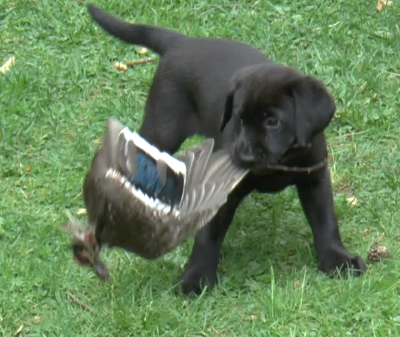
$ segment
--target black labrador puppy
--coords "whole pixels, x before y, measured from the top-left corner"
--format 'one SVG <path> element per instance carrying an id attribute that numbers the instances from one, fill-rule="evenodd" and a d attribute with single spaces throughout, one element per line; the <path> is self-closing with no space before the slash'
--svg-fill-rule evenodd
<path id="1" fill-rule="evenodd" d="M 268 60 L 262 53 L 243 43 L 213 38 L 192 38 L 171 30 L 142 24 L 132 24 L 118 19 L 90 4 L 88 10 L 92 17 L 105 31 L 127 43 L 146 46 L 162 56 L 148 95 L 144 120 L 140 130 L 141 135 L 161 150 L 174 154 L 188 136 L 199 134 L 214 138 L 217 147 L 230 149 L 234 161 L 239 165 L 250 168 L 251 172 L 234 191 L 214 219 L 197 234 L 191 256 L 182 278 L 182 289 L 185 294 L 200 293 L 203 282 L 212 287 L 216 282 L 221 246 L 238 205 L 252 190 L 271 193 L 278 192 L 291 185 L 296 186 L 303 209 L 313 232 L 319 270 L 329 274 L 338 270 L 359 276 L 366 268 L 361 256 L 349 253 L 341 241 L 334 207 L 330 174 L 327 165 L 327 152 L 324 131 L 335 113 L 335 102 L 321 82 L 310 76 L 305 76 L 294 69 Z"/>

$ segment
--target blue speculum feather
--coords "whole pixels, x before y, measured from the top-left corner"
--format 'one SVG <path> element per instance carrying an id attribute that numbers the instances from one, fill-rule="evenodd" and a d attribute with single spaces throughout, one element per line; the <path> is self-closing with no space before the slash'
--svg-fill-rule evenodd
<path id="1" fill-rule="evenodd" d="M 171 204 L 174 203 L 177 198 L 178 191 L 176 179 L 171 175 L 167 175 L 167 178 L 165 184 L 163 184 L 158 175 L 156 163 L 152 158 L 141 152 L 137 153 L 137 171 L 132 181 L 138 188 L 142 189 L 145 193 L 164 201 L 166 201 Z"/>

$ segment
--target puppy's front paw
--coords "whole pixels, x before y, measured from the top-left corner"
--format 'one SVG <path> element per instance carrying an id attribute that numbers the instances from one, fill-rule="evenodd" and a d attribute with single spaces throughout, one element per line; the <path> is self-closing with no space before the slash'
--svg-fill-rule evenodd
<path id="1" fill-rule="evenodd" d="M 366 265 L 360 255 L 350 253 L 343 247 L 335 246 L 326 250 L 319 256 L 318 261 L 318 268 L 325 273 L 331 276 L 333 276 L 338 273 L 344 276 L 349 275 L 349 274 L 353 276 L 358 277 L 366 270 Z"/>
<path id="2" fill-rule="evenodd" d="M 185 295 L 200 295 L 204 286 L 206 286 L 209 288 L 213 288 L 217 281 L 217 275 L 216 271 L 206 268 L 194 265 L 192 266 L 189 265 L 183 274 L 181 278 L 181 284 L 182 290 Z"/>

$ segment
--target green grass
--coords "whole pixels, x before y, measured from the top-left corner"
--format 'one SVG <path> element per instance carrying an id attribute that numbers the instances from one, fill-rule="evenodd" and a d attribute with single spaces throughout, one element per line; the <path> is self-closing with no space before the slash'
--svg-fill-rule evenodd
<path id="1" fill-rule="evenodd" d="M 400 105 L 400 53 L 399 2 L 377 14 L 374 1 L 291 1 L 163 0 L 95 1 L 103 8 L 132 21 L 167 26 L 193 36 L 232 37 L 255 46 L 277 61 L 290 64 L 325 81 L 337 101 L 337 115 L 327 131 L 337 213 L 344 242 L 350 251 L 360 253 L 364 258 L 372 243 L 378 242 L 389 247 L 393 257 L 370 267 L 368 273 L 359 279 L 330 279 L 317 271 L 311 233 L 293 188 L 275 196 L 251 194 L 239 208 L 223 247 L 219 287 L 192 300 L 175 294 L 176 281 L 191 250 L 192 240 L 158 261 L 148 262 L 119 250 L 105 251 L 103 255 L 112 275 L 111 283 L 102 284 L 91 271 L 74 264 L 69 248 L 70 237 L 58 229 L 58 224 L 66 220 L 65 209 L 75 213 L 83 204 L 81 193 L 84 174 L 98 145 L 107 118 L 113 114 L 133 129 L 140 126 L 147 92 L 157 63 L 142 65 L 123 73 L 112 67 L 112 61 L 137 60 L 139 47 L 125 45 L 108 36 L 94 25 L 84 7 L 76 1 L 46 0 L 0 0 L 0 65 L 15 54 L 17 64 L 5 75 L 0 74 L 0 335 L 12 336 L 23 323 L 22 336 L 384 336 L 400 336 L 399 188 L 400 160 L 399 148 L 400 124 L 398 113 Z M 70 299 L 69 292 L 92 308 L 88 312 Z M 359 205 L 352 206 L 345 199 L 356 196 Z"/>

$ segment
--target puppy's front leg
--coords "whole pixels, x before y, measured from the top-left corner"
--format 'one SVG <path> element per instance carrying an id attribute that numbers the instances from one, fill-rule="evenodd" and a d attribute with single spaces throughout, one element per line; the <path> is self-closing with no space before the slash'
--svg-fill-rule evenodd
<path id="1" fill-rule="evenodd" d="M 245 196 L 250 192 L 248 184 L 243 184 L 244 180 L 235 190 L 231 192 L 226 203 L 219 211 L 213 219 L 197 233 L 190 258 L 186 268 L 182 276 L 182 290 L 185 295 L 196 294 L 200 294 L 202 290 L 202 286 L 206 285 L 212 288 L 217 283 L 217 269 L 219 262 L 221 247 L 225 236 L 233 219 L 236 209 Z"/>
<path id="2" fill-rule="evenodd" d="M 318 268 L 329 275 L 339 269 L 342 272 L 352 270 L 354 276 L 359 276 L 367 267 L 359 255 L 349 253 L 344 246 L 340 237 L 338 224 L 334 208 L 332 188 L 330 174 L 327 168 L 320 172 L 316 172 L 310 177 L 297 184 L 297 188 L 300 200 L 304 211 L 313 232 L 314 238 L 314 245 L 317 253 L 318 261 Z"/>

